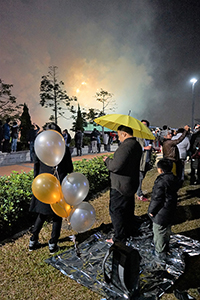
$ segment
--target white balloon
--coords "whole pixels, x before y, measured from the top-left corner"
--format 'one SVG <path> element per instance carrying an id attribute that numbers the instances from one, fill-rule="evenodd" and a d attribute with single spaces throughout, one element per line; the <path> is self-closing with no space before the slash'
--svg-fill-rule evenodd
<path id="1" fill-rule="evenodd" d="M 89 189 L 89 183 L 87 178 L 83 174 L 76 172 L 75 172 L 68 174 L 63 180 L 61 186 L 65 201 L 70 205 L 73 206 L 75 206 L 79 204 L 84 200 L 88 193 Z"/>
<path id="2" fill-rule="evenodd" d="M 73 230 L 74 230 L 79 233 L 84 232 L 90 229 L 93 225 L 95 221 L 96 215 L 95 211 L 93 207 L 90 203 L 86 202 L 83 202 L 78 205 L 79 206 L 74 207 L 74 211 L 71 216 L 70 218 L 70 222 Z"/>
<path id="3" fill-rule="evenodd" d="M 64 156 L 65 152 L 65 142 L 63 136 L 58 132 L 54 130 L 48 130 L 44 131 L 39 134 L 38 135 L 35 140 L 34 145 L 35 152 L 38 158 L 45 164 L 49 166 L 56 166 L 60 163 Z"/>

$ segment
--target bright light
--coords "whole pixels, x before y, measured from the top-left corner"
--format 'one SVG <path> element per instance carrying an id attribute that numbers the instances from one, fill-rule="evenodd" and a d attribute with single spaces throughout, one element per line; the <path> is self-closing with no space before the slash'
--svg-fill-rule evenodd
<path id="1" fill-rule="evenodd" d="M 197 82 L 197 79 L 196 78 L 192 78 L 190 81 L 193 85 Z"/>
<path id="2" fill-rule="evenodd" d="M 81 91 L 78 89 L 75 91 L 78 93 Z"/>
<path id="3" fill-rule="evenodd" d="M 83 82 L 80 84 L 85 85 L 86 85 L 86 82 Z"/>

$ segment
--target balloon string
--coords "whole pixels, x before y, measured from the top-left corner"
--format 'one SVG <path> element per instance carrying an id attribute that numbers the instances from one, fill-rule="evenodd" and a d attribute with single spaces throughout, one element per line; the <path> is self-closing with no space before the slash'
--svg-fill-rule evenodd
<path id="1" fill-rule="evenodd" d="M 74 234 L 73 238 L 74 236 L 73 243 L 74 241 L 74 246 L 76 253 L 77 256 L 80 257 L 81 257 L 81 253 L 79 249 L 78 250 L 78 246 L 76 242 L 76 238 Z"/>
<path id="2" fill-rule="evenodd" d="M 54 169 L 54 174 L 53 174 L 60 182 L 59 174 L 58 173 L 58 169 L 57 171 L 58 167 L 59 166 L 55 166 Z"/>
<path id="3" fill-rule="evenodd" d="M 76 238 L 74 234 L 72 237 L 72 241 L 73 240 L 76 253 L 79 258 L 81 257 L 81 253 L 79 249 L 78 250 L 78 246 L 76 242 Z"/>
<path id="4" fill-rule="evenodd" d="M 66 219 L 67 220 L 69 229 L 70 231 L 71 225 L 70 220 L 72 215 L 74 211 L 73 206 L 71 206 L 71 209 L 68 217 L 64 219 Z"/>

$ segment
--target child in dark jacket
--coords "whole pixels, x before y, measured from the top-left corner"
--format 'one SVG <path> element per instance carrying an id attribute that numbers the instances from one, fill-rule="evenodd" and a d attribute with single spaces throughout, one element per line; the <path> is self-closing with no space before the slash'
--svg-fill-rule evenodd
<path id="1" fill-rule="evenodd" d="M 177 204 L 177 200 L 178 182 L 177 177 L 175 177 L 171 171 L 173 166 L 171 161 L 163 157 L 157 164 L 158 173 L 160 174 L 155 181 L 154 184 L 152 195 L 148 210 L 148 214 L 153 222 L 153 230 L 155 250 L 155 255 L 161 259 L 165 259 L 168 250 L 171 231 L 172 222 L 175 214 Z"/>

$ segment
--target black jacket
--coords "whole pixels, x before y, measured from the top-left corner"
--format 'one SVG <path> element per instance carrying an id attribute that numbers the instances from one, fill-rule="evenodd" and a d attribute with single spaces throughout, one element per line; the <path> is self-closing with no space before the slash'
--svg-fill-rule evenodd
<path id="1" fill-rule="evenodd" d="M 60 183 L 62 183 L 62 181 L 68 173 L 74 172 L 73 171 L 73 166 L 69 149 L 69 147 L 66 147 L 65 155 L 64 156 L 62 160 L 59 164 L 57 169 L 59 177 Z M 46 215 L 54 215 L 54 213 L 52 209 L 51 208 L 50 204 L 47 204 L 40 201 L 33 195 L 32 198 L 29 211 L 34 212 L 40 213 Z M 35 154 L 34 161 L 34 178 L 38 175 L 44 173 L 54 174 L 54 167 L 48 166 L 39 160 L 37 156 Z"/>
<path id="2" fill-rule="evenodd" d="M 194 154 L 196 150 L 197 144 L 200 143 L 200 130 L 198 130 L 198 131 L 192 134 L 190 144 L 190 150 L 192 154 Z"/>
<path id="3" fill-rule="evenodd" d="M 130 196 L 134 195 L 138 187 L 139 183 L 139 171 L 140 161 L 142 153 L 142 149 L 140 145 L 135 138 L 128 138 L 120 144 L 119 148 L 115 151 L 113 159 L 108 157 L 105 161 L 107 167 L 110 172 L 111 188 L 115 189 L 125 196 Z"/>
<path id="4" fill-rule="evenodd" d="M 153 222 L 160 225 L 165 226 L 172 224 L 176 210 L 177 202 L 178 181 L 176 177 L 174 176 L 172 172 L 168 172 L 170 173 L 163 173 L 158 176 L 154 183 L 152 195 L 148 210 L 148 214 L 150 213 L 154 216 L 152 217 L 150 216 Z"/>

